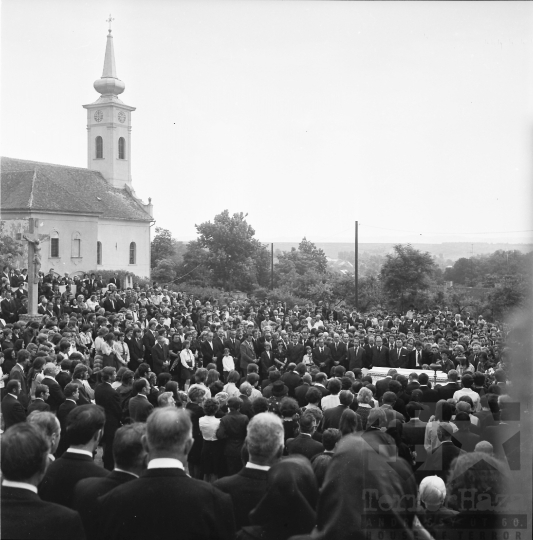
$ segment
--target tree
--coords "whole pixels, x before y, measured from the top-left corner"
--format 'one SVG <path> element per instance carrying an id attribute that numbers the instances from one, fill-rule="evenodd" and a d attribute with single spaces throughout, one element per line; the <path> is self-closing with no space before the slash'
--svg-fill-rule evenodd
<path id="1" fill-rule="evenodd" d="M 278 253 L 278 262 L 275 268 L 275 278 L 277 286 L 290 288 L 298 296 L 315 301 L 329 301 L 333 299 L 332 291 L 329 281 L 332 276 L 327 271 L 327 259 L 322 249 L 317 249 L 315 245 L 304 237 L 297 249 L 293 248 L 288 252 Z"/>
<path id="2" fill-rule="evenodd" d="M 175 251 L 174 248 L 172 235 L 170 231 L 157 226 L 154 233 L 156 233 L 151 243 L 151 267 L 154 268 L 160 260 L 169 259 L 173 256 Z"/>
<path id="3" fill-rule="evenodd" d="M 11 265 L 17 257 L 19 257 L 23 254 L 23 250 L 20 242 L 16 241 L 10 236 L 4 234 L 4 223 L 0 221 L 0 264 L 2 267 L 6 265 Z"/>
<path id="4" fill-rule="evenodd" d="M 197 240 L 195 249 L 197 254 L 199 249 L 205 250 L 205 264 L 212 273 L 212 285 L 231 290 L 237 287 L 246 291 L 251 291 L 255 285 L 263 285 L 268 272 L 267 267 L 268 255 L 264 246 L 254 237 L 255 231 L 252 226 L 247 223 L 242 212 L 230 216 L 227 209 L 215 217 L 213 222 L 205 222 L 199 225 L 195 225 L 199 236 Z M 189 250 L 193 246 L 189 243 Z"/>
<path id="5" fill-rule="evenodd" d="M 429 289 L 430 281 L 435 269 L 435 265 L 430 253 L 417 250 L 409 244 L 405 245 L 397 244 L 394 248 L 394 254 L 388 254 L 380 274 L 384 290 L 389 296 L 390 303 L 398 305 L 402 312 L 406 303 L 414 304 L 423 297 L 428 296 L 423 293 Z"/>
<path id="6" fill-rule="evenodd" d="M 155 268 L 152 268 L 151 276 L 153 280 L 160 282 L 167 283 L 174 281 L 176 274 L 176 266 L 175 262 L 171 259 L 161 259 L 156 264 Z"/>

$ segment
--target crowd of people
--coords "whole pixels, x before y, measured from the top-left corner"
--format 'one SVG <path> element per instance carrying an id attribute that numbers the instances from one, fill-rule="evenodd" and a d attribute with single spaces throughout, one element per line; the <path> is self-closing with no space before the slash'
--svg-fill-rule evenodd
<path id="1" fill-rule="evenodd" d="M 462 530 L 497 530 L 508 471 L 520 469 L 519 412 L 508 376 L 510 356 L 506 347 L 507 327 L 443 308 L 420 313 L 412 306 L 405 314 L 380 311 L 365 313 L 324 303 L 289 306 L 282 303 L 247 299 L 226 301 L 200 299 L 159 285 L 123 288 L 117 275 L 106 283 L 95 273 L 75 280 L 49 273 L 39 281 L 39 320 L 25 324 L 20 318 L 25 292 L 23 273 L 4 269 L 0 306 L 0 387 L 2 394 L 2 538 L 218 538 L 259 539 L 316 538 L 395 538 L 398 530 L 407 538 L 458 538 Z M 447 382 L 435 383 L 439 371 Z"/>

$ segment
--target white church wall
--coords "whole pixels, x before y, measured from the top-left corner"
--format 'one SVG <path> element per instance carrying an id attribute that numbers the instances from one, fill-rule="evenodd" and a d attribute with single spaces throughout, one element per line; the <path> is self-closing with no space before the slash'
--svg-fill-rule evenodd
<path id="1" fill-rule="evenodd" d="M 31 216 L 42 221 L 42 226 L 34 231 L 40 235 L 44 236 L 41 247 L 41 271 L 47 273 L 51 268 L 60 275 L 67 273 L 70 275 L 88 270 L 96 267 L 97 217 L 61 214 L 52 215 L 44 212 L 32 212 Z M 28 255 L 27 242 L 22 239 L 22 234 L 29 231 L 28 217 L 16 215 L 9 216 L 3 213 L 3 233 L 20 242 L 23 251 L 22 255 L 12 260 L 12 267 L 20 269 L 28 267 Z M 51 243 L 51 238 L 56 238 L 58 242 L 58 257 L 52 256 Z M 73 241 L 74 239 L 79 240 L 79 254 Z"/>
<path id="2" fill-rule="evenodd" d="M 98 240 L 102 245 L 102 264 L 97 266 L 96 269 L 107 270 L 125 270 L 131 272 L 140 277 L 144 277 L 148 278 L 150 275 L 150 223 L 146 222 L 142 222 L 110 220 L 99 220 L 98 229 Z M 134 264 L 130 264 L 130 243 L 135 242 L 136 251 L 136 255 Z"/>

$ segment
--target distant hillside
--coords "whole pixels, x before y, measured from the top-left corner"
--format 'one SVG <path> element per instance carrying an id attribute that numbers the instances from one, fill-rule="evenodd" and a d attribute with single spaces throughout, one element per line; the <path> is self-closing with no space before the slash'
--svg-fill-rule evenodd
<path id="1" fill-rule="evenodd" d="M 489 254 L 499 250 L 511 251 L 512 250 L 517 250 L 523 253 L 527 253 L 533 250 L 533 244 L 484 243 L 448 242 L 450 243 L 432 244 L 412 244 L 414 248 L 423 251 L 427 251 L 436 257 L 447 259 L 454 261 L 462 257 L 469 258 L 472 254 L 472 246 L 474 256 L 481 254 Z M 316 247 L 323 250 L 326 256 L 335 259 L 339 258 L 339 253 L 354 251 L 354 243 L 315 243 Z M 393 243 L 359 243 L 359 253 L 373 254 L 378 255 L 384 255 L 391 252 L 394 245 Z M 297 248 L 298 242 L 293 243 L 287 242 L 274 242 L 274 250 L 290 251 L 292 247 Z"/>

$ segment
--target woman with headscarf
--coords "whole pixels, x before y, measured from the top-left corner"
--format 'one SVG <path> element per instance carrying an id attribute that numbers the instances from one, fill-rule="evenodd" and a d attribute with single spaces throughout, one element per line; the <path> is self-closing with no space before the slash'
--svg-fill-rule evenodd
<path id="1" fill-rule="evenodd" d="M 401 538 L 408 540 L 414 538 L 412 523 L 416 509 L 416 484 L 407 464 L 398 459 L 393 468 L 391 461 L 368 445 L 363 438 L 353 435 L 340 439 L 328 468 L 317 506 L 317 525 L 312 535 L 297 537 L 291 540 L 315 539 L 326 540 L 366 540 L 368 532 L 374 538 L 380 533 L 379 539 Z M 384 519 L 389 526 L 383 528 Z"/>
<path id="2" fill-rule="evenodd" d="M 318 498 L 318 489 L 315 477 L 310 463 L 304 456 L 294 455 L 283 459 L 271 467 L 268 477 L 267 489 L 265 494 L 255 509 L 251 511 L 249 516 L 251 525 L 243 528 L 237 535 L 237 540 L 250 540 L 254 539 L 269 540 L 285 540 L 294 535 L 309 534 L 315 525 L 316 514 L 315 509 Z"/>
<path id="3" fill-rule="evenodd" d="M 505 496 L 508 492 L 507 479 L 509 472 L 501 461 L 485 453 L 473 452 L 460 455 L 455 461 L 447 481 L 447 507 L 460 512 L 452 519 L 436 528 L 435 538 L 445 538 L 449 540 L 459 540 L 465 536 L 465 530 L 471 529 L 477 525 L 481 529 L 495 533 L 509 509 L 505 503 Z"/>

